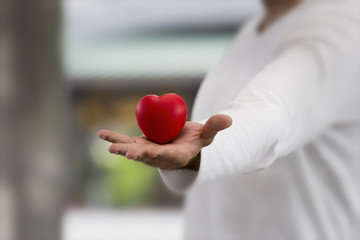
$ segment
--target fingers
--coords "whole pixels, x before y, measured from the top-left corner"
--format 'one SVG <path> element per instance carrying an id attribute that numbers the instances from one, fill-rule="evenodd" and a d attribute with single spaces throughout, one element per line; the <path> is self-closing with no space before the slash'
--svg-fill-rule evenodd
<path id="1" fill-rule="evenodd" d="M 165 169 L 171 169 L 180 168 L 186 165 L 188 161 L 187 159 L 191 159 L 188 152 L 190 148 L 185 146 L 174 146 L 170 144 L 168 145 L 158 145 L 147 140 L 141 141 L 141 137 L 135 138 L 135 143 L 113 143 L 109 148 L 109 152 L 115 154 L 119 154 L 125 156 L 129 159 L 141 162 L 154 167 Z"/>
<path id="2" fill-rule="evenodd" d="M 109 148 L 109 152 L 115 154 L 119 154 L 125 156 L 129 159 L 142 161 L 146 158 L 158 158 L 160 157 L 162 153 L 161 149 L 159 149 L 155 147 L 147 147 L 139 144 L 117 143 L 113 143 Z"/>
<path id="3" fill-rule="evenodd" d="M 111 145 L 108 150 L 110 153 L 124 155 L 122 156 L 126 156 L 129 151 L 132 151 L 131 157 L 135 157 L 136 148 L 137 147 L 132 144 L 124 143 L 115 143 Z"/>
<path id="4" fill-rule="evenodd" d="M 106 130 L 102 130 L 98 132 L 98 137 L 104 140 L 114 143 L 133 143 L 134 141 L 132 138 L 126 135 L 120 134 L 112 131 Z"/>
<path id="5" fill-rule="evenodd" d="M 174 149 L 170 147 L 158 147 L 160 148 L 156 148 L 148 149 L 145 155 L 143 162 L 146 164 L 157 168 L 169 170 L 172 169 L 178 169 L 184 166 L 185 166 L 188 161 L 184 161 L 184 156 L 180 156 L 179 152 Z"/>
<path id="6" fill-rule="evenodd" d="M 126 154 L 129 149 L 127 144 L 114 144 L 110 145 L 110 146 L 108 150 L 109 152 L 115 154 L 126 155 Z"/>
<path id="7" fill-rule="evenodd" d="M 145 149 L 135 148 L 133 148 L 128 151 L 127 152 L 125 156 L 126 156 L 126 158 L 134 160 L 139 160 L 144 159 L 145 153 Z"/>
<path id="8" fill-rule="evenodd" d="M 159 147 L 153 146 L 150 147 L 135 143 L 131 144 L 125 143 L 114 143 L 109 148 L 109 152 L 115 154 L 119 154 L 125 156 L 129 159 L 142 162 L 148 165 L 155 167 L 168 167 L 168 168 L 172 166 L 173 168 L 178 167 L 182 167 L 179 154 L 174 153 L 172 149 L 167 149 L 166 147 L 160 146 Z M 164 166 L 168 164 L 170 166 Z"/>
<path id="9" fill-rule="evenodd" d="M 159 158 L 163 156 L 164 152 L 161 148 L 157 147 L 152 147 L 154 148 L 147 149 L 146 153 L 147 155 L 148 156 L 152 158 Z"/>
<path id="10" fill-rule="evenodd" d="M 227 128 L 231 126 L 232 124 L 232 120 L 230 116 L 222 114 L 218 114 L 209 118 L 205 124 L 204 124 L 201 136 L 205 141 L 206 145 L 210 144 L 215 136 L 218 132 Z"/>

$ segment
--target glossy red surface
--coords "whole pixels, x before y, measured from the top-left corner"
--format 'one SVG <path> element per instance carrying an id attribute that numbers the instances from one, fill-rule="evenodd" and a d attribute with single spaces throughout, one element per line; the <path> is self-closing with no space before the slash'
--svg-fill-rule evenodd
<path id="1" fill-rule="evenodd" d="M 174 139 L 179 134 L 183 127 L 186 121 L 187 117 L 187 108 L 184 100 L 180 96 L 176 94 L 171 93 L 160 96 L 152 95 L 148 95 L 142 98 L 138 103 L 136 109 L 136 116 L 137 122 L 144 135 L 153 141 L 160 144 L 167 143 Z"/>

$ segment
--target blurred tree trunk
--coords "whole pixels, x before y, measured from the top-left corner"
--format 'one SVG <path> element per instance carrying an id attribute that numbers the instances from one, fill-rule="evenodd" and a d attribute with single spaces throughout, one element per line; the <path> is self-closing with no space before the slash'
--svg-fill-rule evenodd
<path id="1" fill-rule="evenodd" d="M 62 79 L 59 49 L 60 45 L 60 2 L 55 0 L 1 0 L 0 7 L 0 79 L 0 124 L 0 146 L 1 150 L 0 169 L 0 240 L 60 240 L 62 213 L 65 201 L 66 189 L 69 179 L 67 170 L 69 163 L 66 144 L 68 119 L 67 110 L 65 84 Z"/>

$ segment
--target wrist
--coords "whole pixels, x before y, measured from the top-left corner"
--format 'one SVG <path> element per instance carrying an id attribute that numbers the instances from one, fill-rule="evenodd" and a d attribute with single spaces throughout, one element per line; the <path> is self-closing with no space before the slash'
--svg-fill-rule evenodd
<path id="1" fill-rule="evenodd" d="M 189 161 L 187 165 L 182 168 L 183 169 L 191 170 L 195 171 L 199 171 L 201 159 L 201 150 L 194 158 Z"/>

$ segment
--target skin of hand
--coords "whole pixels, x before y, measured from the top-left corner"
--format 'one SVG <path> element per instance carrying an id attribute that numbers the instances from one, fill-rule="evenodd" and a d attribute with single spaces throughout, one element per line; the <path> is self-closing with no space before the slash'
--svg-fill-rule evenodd
<path id="1" fill-rule="evenodd" d="M 258 27 L 258 33 L 262 33 L 263 32 L 278 19 L 286 13 L 288 12 L 294 7 L 299 4 L 303 0 L 262 0 L 263 5 L 265 9 L 265 13 L 264 17 L 260 23 Z"/>
<path id="2" fill-rule="evenodd" d="M 158 144 L 153 142 L 144 136 L 132 137 L 107 130 L 100 130 L 97 137 L 112 143 L 109 149 L 109 153 L 118 154 L 125 156 L 129 159 L 142 162 L 150 166 L 165 170 L 184 169 L 198 170 L 200 165 L 200 154 L 202 148 L 211 144 L 214 138 L 218 132 L 231 126 L 233 120 L 229 116 L 221 114 L 217 114 L 208 119 L 204 124 L 192 122 L 186 122 L 180 134 L 172 141 L 166 144 Z"/>

